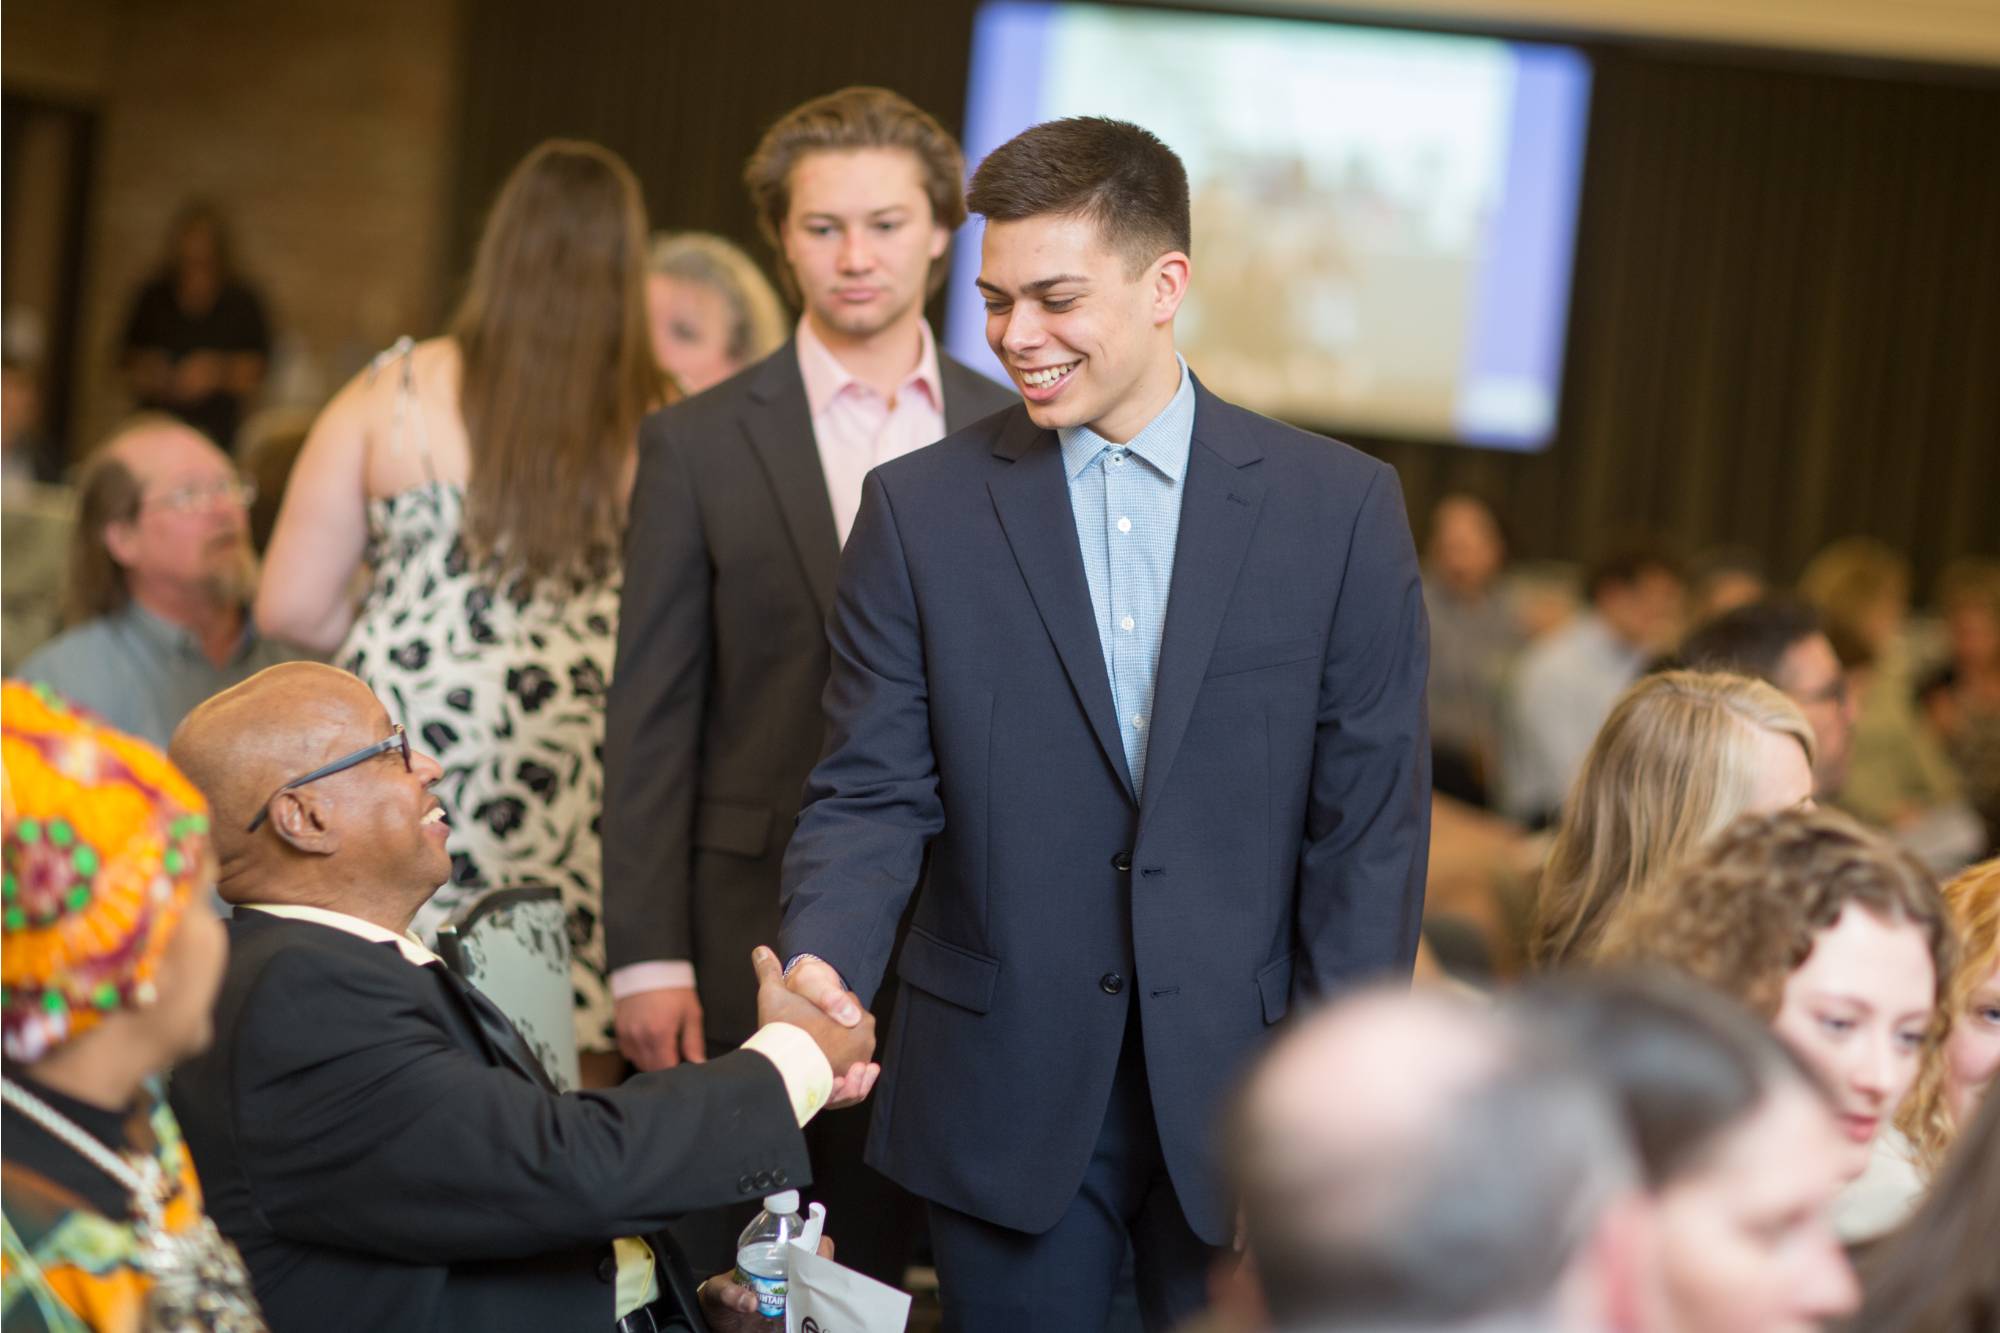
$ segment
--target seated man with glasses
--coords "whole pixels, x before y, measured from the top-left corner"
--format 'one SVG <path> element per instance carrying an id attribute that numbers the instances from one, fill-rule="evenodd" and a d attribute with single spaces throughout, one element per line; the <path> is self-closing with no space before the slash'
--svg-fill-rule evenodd
<path id="1" fill-rule="evenodd" d="M 295 647 L 258 637 L 246 611 L 255 590 L 257 568 L 249 538 L 248 507 L 255 493 L 222 451 L 193 428 L 162 414 L 134 417 L 92 456 L 80 481 L 63 612 L 66 629 L 22 662 L 19 676 L 49 685 L 119 729 L 163 747 L 182 717 L 200 701 L 271 665 L 303 656 Z"/>
<path id="2" fill-rule="evenodd" d="M 170 1092 L 216 1224 L 240 1249 L 272 1327 L 298 1333 L 341 1330 L 619 1330 L 757 1327 L 751 1292 L 723 1277 L 695 1287 L 661 1227 L 683 1212 L 737 1203 L 809 1183 L 801 1126 L 820 1108 L 862 1098 L 874 1081 L 872 1025 L 845 1029 L 786 988 L 771 950 L 757 951 L 759 1031 L 730 1056 L 639 1075 L 618 1088 L 559 1094 L 505 1016 L 407 933 L 413 914 L 449 874 L 446 810 L 430 789 L 442 774 L 358 678 L 330 667 L 298 662 L 270 669 L 196 707 L 175 733 L 170 755 L 211 802 L 221 896 L 236 907 L 210 1051 L 176 1070 Z"/>

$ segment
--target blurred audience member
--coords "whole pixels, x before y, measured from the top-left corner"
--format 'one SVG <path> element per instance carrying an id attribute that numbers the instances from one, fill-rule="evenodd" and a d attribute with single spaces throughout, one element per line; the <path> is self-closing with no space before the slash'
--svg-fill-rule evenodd
<path id="1" fill-rule="evenodd" d="M 1424 566 L 1424 593 L 1430 624 L 1431 661 L 1428 689 L 1435 789 L 1476 806 L 1488 805 L 1490 786 L 1497 774 L 1503 682 L 1526 639 L 1500 584 L 1507 549 L 1498 520 L 1483 501 L 1463 493 L 1443 498 L 1433 510 Z"/>
<path id="2" fill-rule="evenodd" d="M 1568 625 L 1528 648 L 1521 660 L 1509 699 L 1502 788 L 1503 807 L 1511 816 L 1534 825 L 1546 822 L 1558 812 L 1599 728 L 1619 696 L 1653 656 L 1670 649 L 1681 633 L 1685 588 L 1677 566 L 1657 551 L 1635 550 L 1606 560 L 1593 569 L 1586 582 L 1589 609 Z"/>
<path id="3" fill-rule="evenodd" d="M 666 393 L 645 332 L 644 218 L 637 183 L 621 159 L 594 144 L 553 140 L 534 149 L 504 183 L 481 238 L 466 295 L 446 336 L 394 348 L 337 394 L 311 430 L 281 509 L 258 602 L 259 622 L 328 654 L 396 704 L 404 723 L 444 767 L 440 787 L 453 811 L 449 883 L 417 914 L 416 929 L 428 940 L 453 912 L 492 886 L 557 886 L 569 914 L 578 1043 L 587 1083 L 616 1078 L 610 996 L 605 986 L 599 838 L 606 689 L 612 665 L 620 582 L 619 546 L 634 468 L 638 422 Z M 361 567 L 374 579 L 358 615 L 349 594 Z"/>
<path id="4" fill-rule="evenodd" d="M 246 408 L 263 383 L 272 348 L 263 302 L 235 271 L 228 228 L 220 212 L 210 203 L 198 201 L 185 205 L 172 223 L 161 271 L 141 288 L 129 313 L 122 342 L 122 365 L 128 387 L 140 409 L 163 411 L 183 419 L 225 448 L 234 448 L 236 431 Z"/>
<path id="5" fill-rule="evenodd" d="M 1660 964 L 1682 970 L 1752 1008 L 1816 1071 L 1831 1095 L 1848 1143 L 1846 1176 L 1873 1176 L 1843 1199 L 1837 1222 L 1850 1240 L 1878 1233 L 1901 1215 L 1920 1188 L 1911 1146 L 1891 1124 L 1942 1028 L 1957 948 L 1948 914 L 1933 878 L 1910 855 L 1836 811 L 1787 811 L 1744 817 L 1679 870 L 1656 878 L 1626 899 L 1607 927 L 1596 959 L 1603 964 Z"/>
<path id="6" fill-rule="evenodd" d="M 1741 814 L 1780 811 L 1811 800 L 1814 735 L 1797 707 L 1773 686 L 1728 673 L 1668 672 L 1644 678 L 1619 700 L 1591 747 L 1560 824 L 1537 889 L 1528 951 L 1531 962 L 1545 969 L 1580 962 L 1593 952 L 1613 912 L 1645 882 L 1673 868 Z"/>
<path id="7" fill-rule="evenodd" d="M 1838 790 L 1845 778 L 1855 721 L 1855 706 L 1842 663 L 1821 626 L 1819 614 L 1804 603 L 1780 598 L 1749 603 L 1708 619 L 1691 631 L 1673 656 L 1674 666 L 1701 671 L 1726 671 L 1761 679 L 1779 688 L 1799 706 L 1815 735 L 1815 796 L 1825 799 Z"/>
<path id="8" fill-rule="evenodd" d="M 749 255 L 723 237 L 703 232 L 657 233 L 651 243 L 647 289 L 649 325 L 654 353 L 660 365 L 686 395 L 699 393 L 772 354 L 789 337 L 789 323 L 777 293 Z"/>
<path id="9" fill-rule="evenodd" d="M 2000 1098 L 1989 1098 L 1966 1132 L 1925 1203 L 1897 1234 L 1872 1250 L 1864 1264 L 1865 1302 L 1850 1326 L 1851 1333 L 1990 1333 L 2000 1325 L 2000 1262 L 1995 1262 L 1995 1238 L 2000 1236 Z"/>
<path id="10" fill-rule="evenodd" d="M 1926 719 L 1940 737 L 1964 784 L 1966 795 L 1986 825 L 1989 849 L 2000 848 L 2000 561 L 1967 558 L 1946 568 L 1939 603 L 1945 619 L 1950 658 L 1942 688 L 1932 692 L 1926 702 Z"/>
<path id="11" fill-rule="evenodd" d="M 1904 638 L 1910 579 L 1908 561 L 1878 540 L 1856 537 L 1834 542 L 1811 561 L 1800 580 L 1800 594 L 1822 612 L 1830 638 L 1857 691 L 1857 715 L 1848 773 L 1834 801 L 1868 824 L 1890 830 L 1935 869 L 1953 870 L 1975 858 L 1983 847 L 1985 831 L 1964 801 L 1961 782 L 1940 744 L 1919 725 L 1914 703 L 1913 679 Z"/>
<path id="12" fill-rule="evenodd" d="M 1635 1331 L 1653 1279 L 1651 1242 L 1632 1151 L 1617 1108 L 1595 1077 L 1492 1010 L 1435 993 L 1365 992 L 1305 1020 L 1271 1048 L 1249 1078 L 1230 1127 L 1229 1156 L 1241 1204 L 1244 1257 L 1220 1302 L 1242 1323 L 1279 1329 Z"/>
<path id="13" fill-rule="evenodd" d="M 1506 1002 L 1532 1030 L 1568 1044 L 1584 1068 L 1607 1085 L 1623 1112 L 1651 1200 L 1660 1271 L 1659 1307 L 1645 1325 L 1658 1333 L 1771 1333 L 1818 1328 L 1825 1319 L 1851 1312 L 1860 1293 L 1827 1213 L 1844 1180 L 1845 1143 L 1818 1082 L 1794 1054 L 1737 1004 L 1702 988 L 1663 974 L 1574 974 L 1532 985 Z"/>
<path id="14" fill-rule="evenodd" d="M 80 478 L 63 619 L 70 627 L 21 663 L 20 676 L 49 684 L 120 729 L 163 747 L 180 720 L 196 703 L 267 666 L 299 656 L 291 645 L 260 636 L 245 607 L 255 589 L 256 565 L 248 540 L 247 507 L 253 492 L 220 449 L 189 426 L 161 414 L 146 414 L 123 425 L 92 457 Z"/>
<path id="15" fill-rule="evenodd" d="M 1941 1059 L 1927 1061 L 1898 1121 L 1923 1166 L 1934 1169 L 1943 1159 L 1958 1131 L 1972 1121 L 2000 1071 L 2000 860 L 1991 860 L 1967 870 L 1945 885 L 1942 891 L 1960 941 L 1960 960 L 1946 994 L 1945 1011 L 1950 1024 Z"/>
<path id="16" fill-rule="evenodd" d="M 1697 623 L 1762 600 L 1769 593 L 1768 577 L 1762 557 L 1755 550 L 1740 546 L 1724 546 L 1709 549 L 1697 554 L 1690 563 L 1691 580 L 1689 618 Z"/>
<path id="17" fill-rule="evenodd" d="M 316 416 L 312 410 L 292 406 L 265 409 L 251 416 L 240 429 L 238 453 L 244 473 L 257 490 L 249 515 L 252 545 L 260 557 L 268 548 L 292 471 Z"/>
<path id="18" fill-rule="evenodd" d="M 45 469 L 51 455 L 41 434 L 41 392 L 35 364 L 12 346 L 17 341 L 38 343 L 39 337 L 17 336 L 15 312 L 9 310 L 4 335 L 4 378 L 0 378 L 0 444 L 4 444 L 4 471 L 0 471 L 0 641 L 0 673 L 14 675 L 20 663 L 61 629 L 61 600 L 64 559 L 74 521 L 75 497 L 66 487 L 45 484 L 56 479 Z"/>
<path id="19" fill-rule="evenodd" d="M 0 474 L 9 485 L 19 482 L 53 482 L 60 479 L 54 465 L 53 452 L 44 433 L 43 396 L 38 364 L 7 350 L 0 354 Z"/>
<path id="20" fill-rule="evenodd" d="M 228 946 L 208 901 L 216 870 L 203 798 L 157 751 L 85 719 L 44 689 L 9 682 L 0 688 L 4 781 L 0 787 L 0 859 L 4 859 L 4 1120 L 5 1320 L 8 1328 L 74 1330 L 207 1329 L 238 1333 L 264 1329 L 242 1262 L 204 1214 L 202 1191 L 178 1126 L 153 1081 L 206 1046 Z"/>

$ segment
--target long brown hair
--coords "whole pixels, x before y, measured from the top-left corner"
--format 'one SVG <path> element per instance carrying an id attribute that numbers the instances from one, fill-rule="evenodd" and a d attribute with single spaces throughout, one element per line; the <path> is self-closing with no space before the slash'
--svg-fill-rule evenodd
<path id="1" fill-rule="evenodd" d="M 1724 672 L 1671 671 L 1643 678 L 1620 698 L 1596 737 L 1571 792 L 1537 890 L 1529 943 L 1530 960 L 1543 969 L 1583 960 L 1592 952 L 1612 908 L 1631 890 L 1680 861 L 1746 809 L 1755 783 L 1754 746 L 1758 730 L 1788 735 L 1799 743 L 1810 765 L 1814 752 L 1813 732 L 1796 705 L 1769 684 Z"/>
<path id="2" fill-rule="evenodd" d="M 486 221 L 466 294 L 450 326 L 463 362 L 459 401 L 473 459 L 467 491 L 465 538 L 474 555 L 531 580 L 599 567 L 619 546 L 624 516 L 622 485 L 642 415 L 665 398 L 666 381 L 653 358 L 646 324 L 644 288 L 646 226 L 638 183 L 618 156 L 592 143 L 551 139 L 530 152 L 506 180 Z"/>

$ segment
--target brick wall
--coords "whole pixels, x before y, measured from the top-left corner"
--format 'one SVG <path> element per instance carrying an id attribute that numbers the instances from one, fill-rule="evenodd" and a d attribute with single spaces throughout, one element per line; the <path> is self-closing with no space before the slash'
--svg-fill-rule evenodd
<path id="1" fill-rule="evenodd" d="M 282 346 L 269 397 L 306 401 L 330 391 L 372 351 L 402 332 L 432 332 L 446 294 L 440 267 L 458 98 L 459 0 L 40 0 L 8 0 L 5 10 L 5 77 L 9 91 L 42 92 L 97 108 L 99 124 L 80 317 L 74 439 L 86 446 L 127 408 L 112 362 L 129 301 L 160 256 L 167 223 L 183 200 L 198 194 L 220 201 L 233 220 L 240 267 L 264 295 Z"/>

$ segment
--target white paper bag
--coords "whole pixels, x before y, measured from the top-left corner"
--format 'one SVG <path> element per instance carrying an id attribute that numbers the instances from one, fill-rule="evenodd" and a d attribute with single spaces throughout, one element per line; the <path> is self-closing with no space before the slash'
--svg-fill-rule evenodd
<path id="1" fill-rule="evenodd" d="M 824 1216 L 823 1205 L 812 1203 L 809 1214 L 811 1220 L 803 1234 L 792 1242 L 785 1315 L 787 1333 L 905 1333 L 912 1300 L 910 1294 L 888 1286 L 819 1255 L 816 1251 Z"/>

